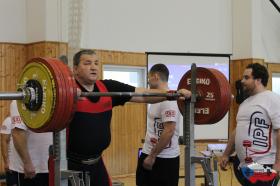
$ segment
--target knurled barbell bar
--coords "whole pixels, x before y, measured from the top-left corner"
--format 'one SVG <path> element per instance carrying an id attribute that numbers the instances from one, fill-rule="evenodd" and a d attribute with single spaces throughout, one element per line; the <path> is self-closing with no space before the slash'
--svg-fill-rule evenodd
<path id="1" fill-rule="evenodd" d="M 50 132 L 59 131 L 67 127 L 75 111 L 75 107 L 77 99 L 77 86 L 71 71 L 68 66 L 64 64 L 57 59 L 53 58 L 34 58 L 26 64 L 21 74 L 19 79 L 17 92 L 0 92 L 0 100 L 17 100 L 18 109 L 22 119 L 27 126 L 32 130 L 36 132 Z M 199 94 L 199 98 L 195 105 L 195 124 L 212 124 L 217 122 L 223 118 L 229 109 L 231 100 L 231 93 L 229 83 L 223 74 L 219 70 L 197 67 L 197 91 Z M 83 97 L 96 96 L 129 96 L 152 97 L 179 97 L 180 93 L 145 93 L 123 92 L 81 92 L 79 96 Z M 191 71 L 187 71 L 180 81 L 177 89 L 185 88 L 190 90 Z M 184 113 L 184 101 L 177 100 L 180 111 Z"/>

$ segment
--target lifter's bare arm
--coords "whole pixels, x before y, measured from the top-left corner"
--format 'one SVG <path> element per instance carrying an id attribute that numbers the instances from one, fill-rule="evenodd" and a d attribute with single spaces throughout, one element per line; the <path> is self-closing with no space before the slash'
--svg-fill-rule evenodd
<path id="1" fill-rule="evenodd" d="M 277 171 L 279 177 L 280 175 L 280 129 L 277 129 L 276 132 L 276 151 L 275 162 L 273 166 L 273 169 Z"/>
<path id="2" fill-rule="evenodd" d="M 228 142 L 227 146 L 224 153 L 223 154 L 220 161 L 220 166 L 222 170 L 226 170 L 226 167 L 229 161 L 229 158 L 231 154 L 235 151 L 235 140 L 236 130 L 234 130 L 231 135 Z"/>
<path id="3" fill-rule="evenodd" d="M 1 134 L 1 151 L 4 162 L 4 169 L 7 171 L 9 168 L 8 150 L 10 140 L 10 136 L 12 135 L 9 134 Z"/>
<path id="4" fill-rule="evenodd" d="M 156 103 L 167 100 L 167 98 L 165 97 L 132 97 L 130 101 L 132 102 L 145 103 Z M 140 88 L 136 88 L 135 91 L 135 93 L 167 93 L 167 91 L 166 90 L 154 89 Z M 183 99 L 181 100 L 187 99 L 191 97 L 191 91 L 190 91 L 186 89 L 179 89 L 181 90 L 177 90 L 177 93 L 181 94 L 182 96 L 178 98 L 181 99 Z"/>
<path id="5" fill-rule="evenodd" d="M 12 135 L 14 143 L 14 145 L 24 165 L 24 173 L 26 178 L 33 178 L 35 175 L 35 169 L 32 162 L 30 155 L 28 151 L 28 147 L 27 140 L 26 131 L 18 128 L 14 128 L 12 131 Z"/>
<path id="6" fill-rule="evenodd" d="M 163 149 L 167 147 L 168 143 L 169 144 L 176 129 L 176 123 L 174 122 L 166 122 L 162 125 L 164 125 L 164 129 L 162 133 L 161 134 L 160 139 L 156 145 L 155 145 L 151 151 L 151 152 L 145 159 L 143 163 L 143 167 L 148 170 L 151 170 L 155 162 L 157 156 Z"/>

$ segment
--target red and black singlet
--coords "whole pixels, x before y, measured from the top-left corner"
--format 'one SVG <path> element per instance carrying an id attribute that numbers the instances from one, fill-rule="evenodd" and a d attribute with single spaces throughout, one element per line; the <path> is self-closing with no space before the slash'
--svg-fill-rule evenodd
<path id="1" fill-rule="evenodd" d="M 78 100 L 76 112 L 69 126 L 68 131 L 68 140 L 67 151 L 68 155 L 72 155 L 77 156 L 82 159 L 92 158 L 99 155 L 109 146 L 111 139 L 110 125 L 112 114 L 112 108 L 115 106 L 122 105 L 131 99 L 131 97 L 127 96 L 125 97 L 92 97 L 88 98 L 84 97 Z M 135 92 L 135 87 L 116 81 L 112 80 L 102 80 L 100 81 L 96 81 L 93 93 L 94 92 Z M 78 84 L 82 91 L 88 91 Z"/>

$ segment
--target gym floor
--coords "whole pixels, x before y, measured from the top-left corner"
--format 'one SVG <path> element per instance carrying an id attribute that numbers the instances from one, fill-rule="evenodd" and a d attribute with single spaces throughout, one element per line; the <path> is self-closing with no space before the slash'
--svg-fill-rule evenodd
<path id="1" fill-rule="evenodd" d="M 240 185 L 236 179 L 233 172 L 233 169 L 230 169 L 226 171 L 221 171 L 219 168 L 218 177 L 218 186 L 240 186 Z M 126 176 L 113 177 L 113 181 L 120 182 L 124 184 L 124 186 L 135 186 L 135 175 L 124 175 Z M 196 186 L 204 186 L 204 178 L 196 178 Z M 179 185 L 177 186 L 185 186 L 184 179 L 185 178 L 180 178 L 179 181 Z M 196 173 L 197 171 L 197 175 L 202 175 L 202 169 L 198 167 Z M 182 168 L 180 171 L 180 175 L 184 175 L 184 171 Z"/>

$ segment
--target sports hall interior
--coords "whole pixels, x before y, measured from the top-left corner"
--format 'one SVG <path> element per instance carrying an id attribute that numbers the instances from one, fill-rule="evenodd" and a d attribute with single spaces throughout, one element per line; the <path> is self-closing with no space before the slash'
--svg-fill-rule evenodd
<path id="1" fill-rule="evenodd" d="M 239 104 L 236 103 L 236 81 L 242 78 L 242 74 L 247 64 L 258 63 L 265 65 L 268 69 L 270 77 L 268 84 L 268 89 L 276 91 L 280 90 L 274 83 L 280 81 L 280 23 L 279 0 L 278 6 L 267 0 L 218 0 L 204 1 L 200 0 L 172 1 L 152 0 L 137 1 L 125 0 L 117 1 L 83 0 L 0 0 L 0 66 L 0 91 L 15 91 L 18 87 L 17 82 L 22 69 L 30 59 L 38 57 L 46 57 L 57 58 L 62 55 L 71 56 L 73 52 L 78 49 L 95 49 L 101 63 L 100 68 L 104 71 L 105 67 L 116 67 L 117 72 L 123 69 L 144 69 L 144 86 L 146 86 L 149 58 L 147 57 L 150 53 L 183 56 L 191 55 L 212 57 L 227 56 L 228 79 L 233 97 L 227 116 L 225 137 L 219 138 L 195 138 L 195 146 L 197 153 L 207 150 L 208 144 L 217 144 L 226 143 L 229 136 L 236 126 L 235 120 Z M 142 147 L 145 136 L 147 115 L 147 105 L 140 103 L 130 103 L 114 108 L 111 124 L 112 140 L 110 146 L 103 155 L 107 169 L 115 182 L 128 186 L 135 186 L 135 172 L 137 164 L 138 150 Z M 218 170 L 218 183 L 222 186 L 239 186 L 232 169 L 230 168 L 226 171 Z M 180 167 L 180 186 L 184 186 L 184 160 L 185 146 L 181 144 Z M 0 101 L 0 121 L 2 122 L 9 112 L 10 101 Z M 196 165 L 196 185 L 204 185 L 203 171 L 200 165 Z M 71 24 L 71 17 L 75 13 L 74 8 L 79 10 L 76 23 Z M 0 163 L 0 175 L 4 174 L 3 159 Z M 70 7 L 76 4 L 81 4 L 80 7 Z M 68 66 L 72 67 L 71 57 Z"/>

